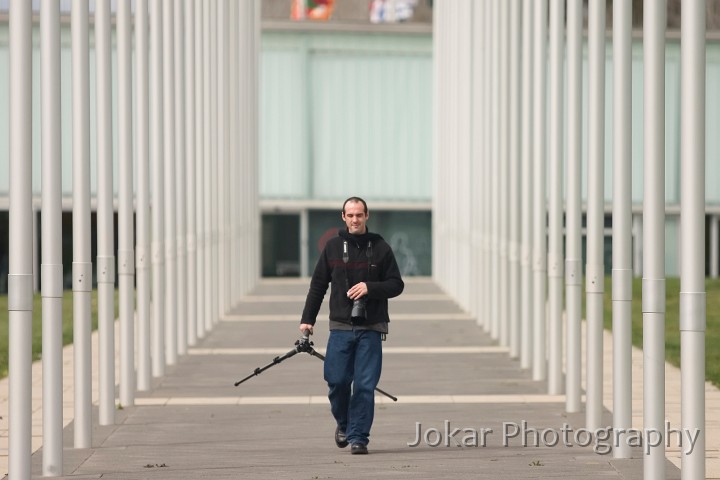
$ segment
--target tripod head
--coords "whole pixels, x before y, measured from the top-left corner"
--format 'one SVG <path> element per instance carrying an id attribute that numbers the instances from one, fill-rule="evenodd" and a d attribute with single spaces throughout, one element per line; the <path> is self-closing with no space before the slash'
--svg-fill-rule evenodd
<path id="1" fill-rule="evenodd" d="M 298 352 L 303 352 L 310 353 L 314 350 L 313 347 L 314 343 L 309 339 L 309 336 L 306 332 L 301 338 L 295 342 L 296 350 Z"/>
<path id="2" fill-rule="evenodd" d="M 270 363 L 263 367 L 256 368 L 250 375 L 234 383 L 235 386 L 237 386 L 253 377 L 258 375 L 269 368 L 299 353 L 306 353 L 324 360 L 324 356 L 316 352 L 313 347 L 313 342 L 309 340 L 309 335 L 306 331 L 302 338 L 298 340 L 296 340 L 294 348 L 283 355 L 275 357 Z"/>

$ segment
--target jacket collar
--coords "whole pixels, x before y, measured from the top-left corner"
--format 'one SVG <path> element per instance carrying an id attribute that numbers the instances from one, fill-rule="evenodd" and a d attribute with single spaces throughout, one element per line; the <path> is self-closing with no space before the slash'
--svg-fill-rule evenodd
<path id="1" fill-rule="evenodd" d="M 355 235 L 351 234 L 345 229 L 341 229 L 337 232 L 339 236 L 348 241 L 348 243 L 352 243 L 356 245 L 360 248 L 365 248 L 369 242 L 373 242 L 373 244 L 376 244 L 378 240 L 382 239 L 381 235 L 371 232 L 366 229 L 366 233 L 359 235 Z"/>

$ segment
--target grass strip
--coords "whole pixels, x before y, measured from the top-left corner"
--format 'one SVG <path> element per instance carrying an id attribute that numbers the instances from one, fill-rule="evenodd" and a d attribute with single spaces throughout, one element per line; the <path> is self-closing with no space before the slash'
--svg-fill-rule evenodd
<path id="1" fill-rule="evenodd" d="M 5 332 L 0 337 L 0 379 L 8 376 L 8 337 L 9 317 L 7 307 L 7 295 L 2 295 L 0 299 L 0 332 Z M 42 349 L 42 301 L 40 293 L 34 295 L 33 314 L 32 339 L 32 361 L 40 360 Z M 63 335 L 63 346 L 73 342 L 73 291 L 65 290 L 63 297 L 62 305 Z M 91 296 L 91 315 L 93 331 L 97 329 L 97 290 L 93 290 Z M 117 318 L 118 305 L 116 289 L 115 310 L 115 318 Z"/>

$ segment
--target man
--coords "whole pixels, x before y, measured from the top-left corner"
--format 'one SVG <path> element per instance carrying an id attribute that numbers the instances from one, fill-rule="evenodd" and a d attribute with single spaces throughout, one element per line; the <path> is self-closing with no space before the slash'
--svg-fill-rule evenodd
<path id="1" fill-rule="evenodd" d="M 350 444 L 352 454 L 368 454 L 367 446 L 374 415 L 374 391 L 380 379 L 382 360 L 382 339 L 388 332 L 388 299 L 400 295 L 404 286 L 397 263 L 391 248 L 380 235 L 368 232 L 366 224 L 369 217 L 366 202 L 358 197 L 351 197 L 344 202 L 341 216 L 347 228 L 338 231 L 338 236 L 329 240 L 321 254 L 313 274 L 300 325 L 303 335 L 312 334 L 316 318 L 329 284 L 331 284 L 329 325 L 330 330 L 324 366 L 324 377 L 328 384 L 331 410 L 336 422 L 335 441 L 338 447 L 343 448 Z"/>

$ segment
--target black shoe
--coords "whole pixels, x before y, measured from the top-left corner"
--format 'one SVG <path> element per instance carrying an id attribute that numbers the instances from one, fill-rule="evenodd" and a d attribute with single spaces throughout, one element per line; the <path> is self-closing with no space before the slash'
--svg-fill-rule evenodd
<path id="1" fill-rule="evenodd" d="M 368 450 L 366 445 L 362 444 L 355 443 L 351 445 L 351 454 L 355 455 L 356 454 L 368 454 Z"/>
<path id="2" fill-rule="evenodd" d="M 336 445 L 340 448 L 344 448 L 348 446 L 348 441 L 347 441 L 345 432 L 341 429 L 339 425 L 336 427 L 335 436 L 335 441 Z"/>

